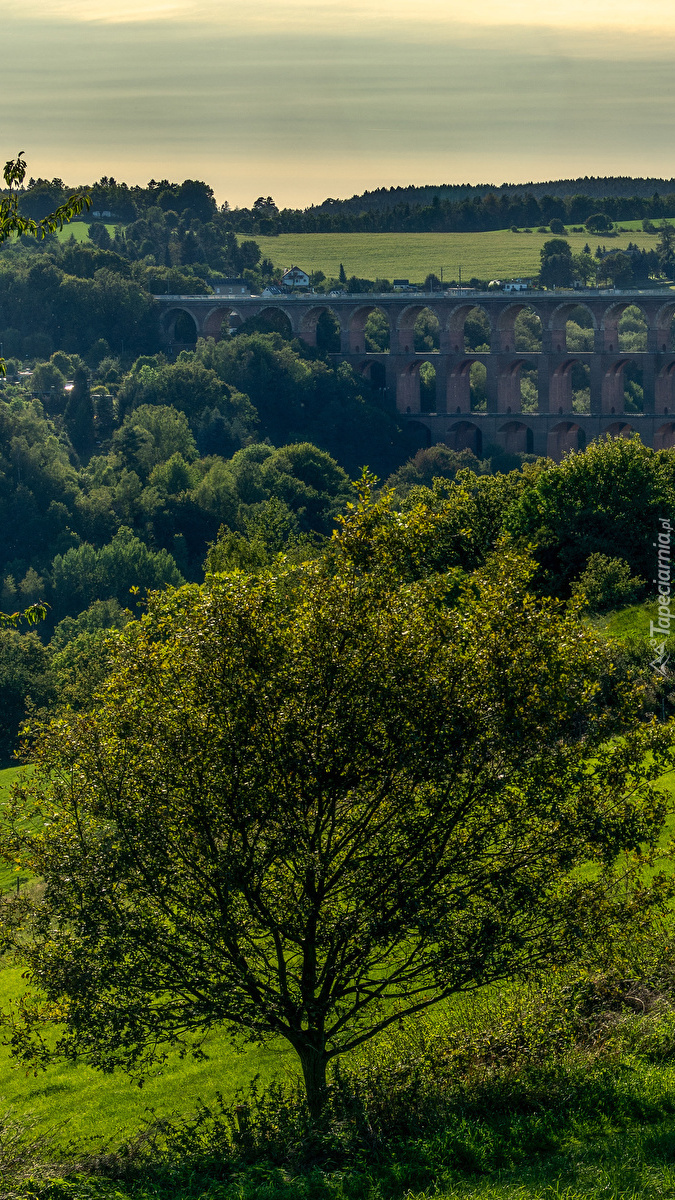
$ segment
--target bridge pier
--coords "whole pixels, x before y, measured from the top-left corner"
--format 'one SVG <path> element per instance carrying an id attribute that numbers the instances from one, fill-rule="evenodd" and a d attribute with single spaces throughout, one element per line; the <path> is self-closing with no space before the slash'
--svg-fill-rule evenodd
<path id="1" fill-rule="evenodd" d="M 470 378 L 471 360 L 464 359 L 453 366 L 449 366 L 447 373 L 446 412 L 450 414 L 470 413 L 471 409 Z"/>

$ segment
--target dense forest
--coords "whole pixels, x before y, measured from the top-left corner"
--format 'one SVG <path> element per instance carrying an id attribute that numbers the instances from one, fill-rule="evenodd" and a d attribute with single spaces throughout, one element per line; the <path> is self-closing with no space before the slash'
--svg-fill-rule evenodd
<path id="1" fill-rule="evenodd" d="M 227 203 L 218 206 L 211 188 L 201 181 L 187 180 L 180 184 L 151 180 L 146 187 L 126 185 L 106 176 L 89 187 L 94 213 L 107 213 L 109 220 L 130 224 L 143 220 L 152 222 L 165 213 L 176 230 L 189 218 L 207 225 L 215 223 L 220 231 L 248 235 L 271 236 L 284 233 L 321 232 L 469 232 L 528 226 L 548 226 L 555 218 L 571 224 L 580 224 L 599 211 L 613 220 L 645 219 L 652 220 L 675 214 L 675 181 L 624 178 L 593 178 L 518 186 L 486 187 L 451 186 L 379 189 L 347 200 L 328 199 L 320 205 L 301 209 L 279 209 L 272 197 L 261 196 L 248 208 L 231 209 Z M 31 179 L 20 197 L 21 211 L 37 220 L 51 210 L 71 191 L 62 180 Z"/>
<path id="2" fill-rule="evenodd" d="M 395 207 L 399 203 L 424 206 L 430 204 L 437 195 L 441 201 L 454 203 L 498 193 L 513 196 L 532 195 L 538 199 L 550 195 L 564 199 L 572 196 L 583 195 L 598 199 L 605 197 L 639 198 L 650 201 L 656 193 L 662 196 L 675 194 L 675 178 L 603 177 L 586 176 L 572 179 L 562 179 L 536 183 L 530 182 L 519 184 L 505 182 L 498 186 L 494 184 L 454 184 L 384 187 L 368 191 L 345 200 L 328 199 L 316 208 L 338 205 L 343 209 L 357 212 Z"/>

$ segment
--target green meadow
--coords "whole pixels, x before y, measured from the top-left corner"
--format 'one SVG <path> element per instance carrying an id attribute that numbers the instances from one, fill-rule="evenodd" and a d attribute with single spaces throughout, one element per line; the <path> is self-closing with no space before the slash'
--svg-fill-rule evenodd
<path id="1" fill-rule="evenodd" d="M 18 1118 L 29 1115 L 37 1120 L 38 1128 L 57 1130 L 57 1143 L 89 1139 L 97 1145 L 111 1138 L 116 1143 L 136 1131 L 150 1110 L 157 1118 L 192 1112 L 199 1101 L 212 1102 L 219 1092 L 230 1103 L 257 1078 L 263 1086 L 274 1079 L 287 1081 L 297 1076 L 296 1055 L 281 1042 L 263 1048 L 254 1044 L 233 1046 L 225 1033 L 214 1032 L 204 1045 L 208 1058 L 204 1061 L 170 1052 L 163 1069 L 140 1087 L 121 1072 L 106 1076 L 84 1065 L 58 1065 L 33 1075 L 13 1062 L 7 1048 L 0 1044 L 0 1108 L 9 1106 Z M 652 605 L 637 605 L 592 621 L 602 634 L 621 639 L 629 635 L 644 635 L 652 612 Z M 25 988 L 18 968 L 0 964 L 0 1011 Z M 29 768 L 13 767 L 0 771 L 0 808 L 7 797 L 9 788 Z M 11 867 L 0 867 L 0 893 L 15 888 L 16 876 Z M 675 797 L 675 771 L 663 779 L 662 788 Z M 674 820 L 670 818 L 666 835 L 672 833 Z M 35 886 L 21 877 L 21 887 Z"/>
<path id="2" fill-rule="evenodd" d="M 234 1102 L 238 1092 L 247 1090 L 255 1076 L 265 1085 L 274 1077 L 288 1078 L 295 1075 L 294 1054 L 282 1045 L 275 1047 L 244 1046 L 241 1050 L 232 1047 L 226 1034 L 215 1033 L 206 1042 L 207 1059 L 202 1061 L 172 1053 L 160 1073 L 144 1082 L 142 1087 L 121 1072 L 105 1075 L 85 1065 L 56 1065 L 34 1074 L 13 1063 L 7 1047 L 0 1045 L 0 1111 L 10 1107 L 19 1119 L 30 1116 L 37 1119 L 38 1129 L 56 1131 L 58 1143 L 91 1141 L 97 1147 L 112 1138 L 116 1145 L 136 1132 L 151 1110 L 158 1118 L 193 1112 L 199 1100 L 211 1103 L 220 1092 L 227 1102 Z M 6 966 L 0 973 L 0 1009 L 6 1009 L 10 1001 L 25 990 L 25 984 L 18 969 Z"/>
<path id="3" fill-rule="evenodd" d="M 555 235 L 547 233 L 501 230 L 475 233 L 350 233 L 284 234 L 277 237 L 255 237 L 263 255 L 281 269 L 297 264 L 309 272 L 321 269 L 328 278 L 337 277 L 342 263 L 348 276 L 372 279 L 406 278 L 419 284 L 430 272 L 447 280 L 458 279 L 460 270 L 465 282 L 474 276 L 481 279 L 534 275 L 539 271 L 541 245 Z M 605 245 L 608 250 L 625 248 L 631 241 L 646 249 L 654 248 L 657 240 L 655 235 L 644 234 L 640 221 L 626 221 L 620 227 L 622 231 L 614 237 L 568 232 L 568 239 L 574 254 L 582 252 L 587 243 L 594 253 L 597 245 Z M 56 234 L 62 242 L 73 236 L 79 242 L 88 242 L 88 222 L 76 221 Z M 114 237 L 116 225 L 106 223 L 107 231 Z"/>
<path id="4" fill-rule="evenodd" d="M 56 233 L 57 238 L 62 242 L 70 241 L 71 235 L 76 241 L 81 243 L 90 242 L 88 231 L 91 221 L 74 221 Z M 117 226 L 114 224 L 106 223 L 106 228 L 111 237 L 113 237 Z"/>
<path id="5" fill-rule="evenodd" d="M 535 275 L 539 271 L 541 246 L 555 235 L 502 230 L 476 233 L 367 233 L 289 234 L 271 238 L 257 237 L 262 253 L 281 269 L 296 265 L 309 272 L 321 269 L 328 278 L 337 277 L 341 263 L 347 275 L 370 279 L 406 278 L 419 284 L 431 272 L 447 280 L 458 279 L 460 267 L 463 280 Z M 587 243 L 593 253 L 598 244 L 614 249 L 626 248 L 630 240 L 645 249 L 655 248 L 656 236 L 642 233 L 641 222 L 627 222 L 621 227 L 628 231 L 611 238 L 585 233 L 569 233 L 568 239 L 573 253 L 581 253 Z"/>

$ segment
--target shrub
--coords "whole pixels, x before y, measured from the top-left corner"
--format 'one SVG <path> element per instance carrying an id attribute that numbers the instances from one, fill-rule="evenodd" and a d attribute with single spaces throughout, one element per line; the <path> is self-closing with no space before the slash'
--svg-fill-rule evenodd
<path id="1" fill-rule="evenodd" d="M 612 558 L 600 553 L 594 553 L 588 558 L 586 567 L 579 579 L 575 591 L 584 594 L 592 611 L 598 612 L 620 607 L 635 601 L 646 581 L 638 576 L 631 576 L 629 563 L 623 558 Z"/>

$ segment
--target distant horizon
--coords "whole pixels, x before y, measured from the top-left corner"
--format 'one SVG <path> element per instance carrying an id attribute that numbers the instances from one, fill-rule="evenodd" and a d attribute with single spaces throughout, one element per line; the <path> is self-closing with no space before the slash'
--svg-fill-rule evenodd
<path id="1" fill-rule="evenodd" d="M 413 13 L 403 0 L 273 0 L 139 0 L 0 0 L 3 19 L 2 137 L 4 159 L 24 148 L 31 176 L 75 180 L 96 179 L 105 174 L 144 186 L 150 178 L 207 178 L 220 203 L 248 207 L 259 194 L 271 194 L 280 207 L 303 207 L 409 181 L 423 187 L 430 178 L 456 181 L 513 180 L 517 187 L 531 181 L 592 176 L 668 177 L 675 174 L 675 13 L 665 0 L 657 0 L 638 20 L 628 0 L 572 0 L 563 10 L 551 0 L 541 0 L 534 23 L 523 0 L 489 0 L 468 20 L 460 0 L 419 0 Z"/>
<path id="2" fill-rule="evenodd" d="M 342 204 L 380 193 L 411 192 L 441 193 L 447 191 L 501 192 L 507 190 L 559 188 L 567 184 L 573 185 L 625 181 L 629 184 L 642 184 L 644 189 L 656 186 L 672 187 L 675 195 L 675 177 L 624 175 L 590 175 L 541 180 L 505 181 L 499 184 L 483 181 L 474 183 L 465 180 L 460 183 L 428 183 L 383 184 L 346 196 L 325 196 L 323 200 L 290 206 L 277 205 L 280 209 L 284 207 L 306 210 L 314 207 L 318 208 L 332 200 Z M 179 185 L 186 180 L 178 178 L 159 178 L 152 176 L 144 182 L 131 181 L 105 172 L 99 179 L 72 181 L 63 181 L 66 191 L 96 188 L 103 178 L 113 179 L 116 185 L 145 189 L 152 183 L 165 182 L 172 186 Z M 28 190 L 29 181 L 49 181 L 62 176 L 34 176 L 29 169 L 23 190 Z M 248 204 L 230 205 L 230 210 L 250 209 L 257 199 L 268 194 L 264 188 Z M 194 179 L 211 186 L 209 179 L 204 176 L 194 175 L 186 178 Z M 214 193 L 216 202 L 219 206 L 223 203 Z"/>

